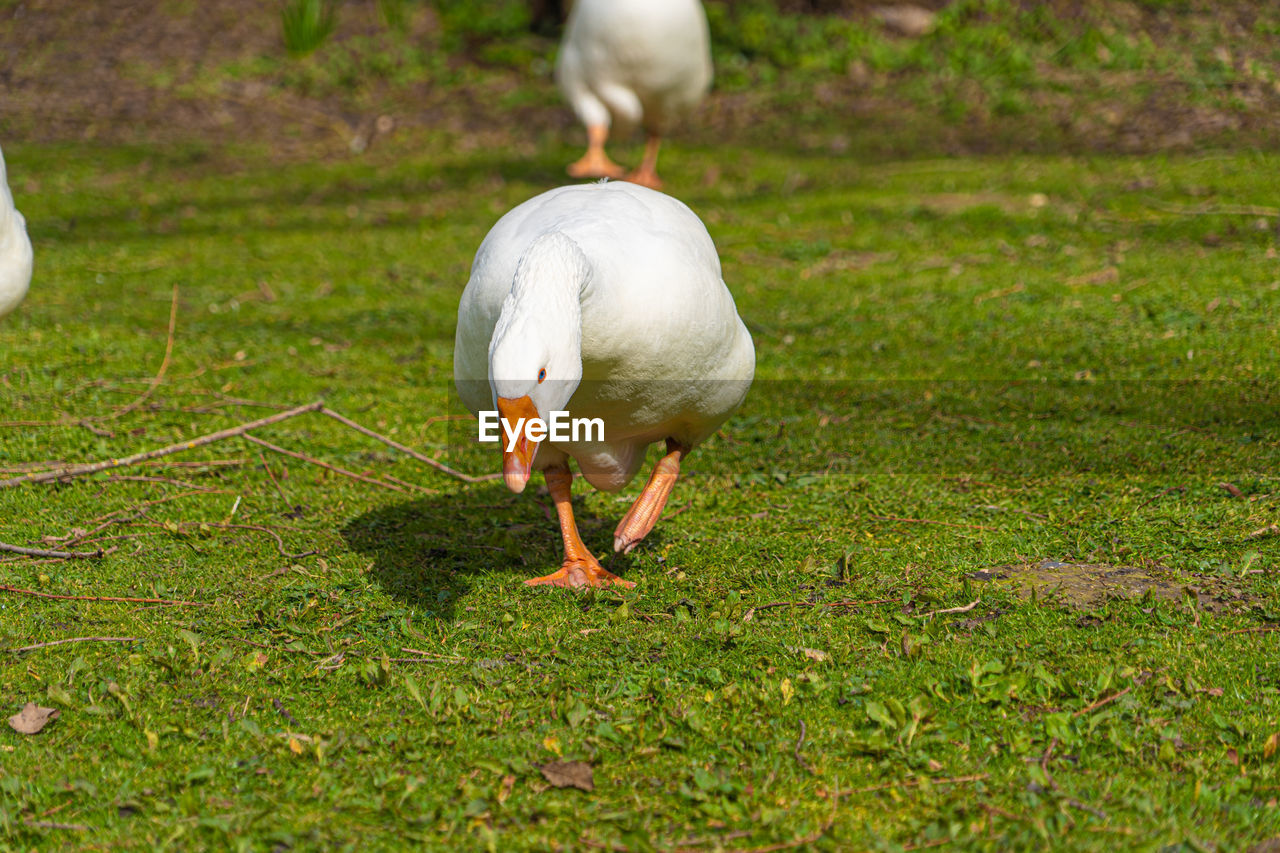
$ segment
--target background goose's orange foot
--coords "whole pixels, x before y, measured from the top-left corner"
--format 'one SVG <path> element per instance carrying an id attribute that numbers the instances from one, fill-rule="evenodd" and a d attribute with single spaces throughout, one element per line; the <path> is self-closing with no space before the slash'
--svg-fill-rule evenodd
<path id="1" fill-rule="evenodd" d="M 622 178 L 626 173 L 626 169 L 603 155 L 595 156 L 589 154 L 568 165 L 566 171 L 573 178 L 608 178 L 615 179 Z"/>
<path id="2" fill-rule="evenodd" d="M 625 176 L 624 180 L 655 190 L 661 190 L 664 184 L 655 171 L 642 169 L 638 169 Z"/>
<path id="3" fill-rule="evenodd" d="M 594 559 L 586 560 L 566 560 L 560 569 L 552 574 L 523 581 L 527 586 L 548 585 L 570 588 L 593 587 L 603 587 L 614 584 L 633 589 L 636 584 L 616 576 L 599 565 Z"/>

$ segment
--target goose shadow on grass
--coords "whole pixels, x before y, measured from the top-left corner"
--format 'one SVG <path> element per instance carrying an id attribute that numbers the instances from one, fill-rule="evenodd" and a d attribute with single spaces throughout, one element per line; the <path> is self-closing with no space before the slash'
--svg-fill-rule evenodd
<path id="1" fill-rule="evenodd" d="M 423 609 L 423 616 L 444 620 L 454 619 L 460 602 L 477 582 L 496 583 L 514 589 L 523 589 L 522 581 L 553 572 L 563 560 L 560 532 L 551 500 L 539 484 L 516 496 L 498 483 L 477 485 L 459 494 L 431 496 L 379 508 L 352 519 L 340 532 L 349 548 L 373 560 L 369 573 L 385 592 L 398 600 Z M 617 519 L 601 518 L 574 501 L 575 518 L 584 541 L 605 567 L 626 578 L 635 562 L 632 557 L 614 554 L 611 540 Z M 655 531 L 645 542 L 660 540 Z"/>

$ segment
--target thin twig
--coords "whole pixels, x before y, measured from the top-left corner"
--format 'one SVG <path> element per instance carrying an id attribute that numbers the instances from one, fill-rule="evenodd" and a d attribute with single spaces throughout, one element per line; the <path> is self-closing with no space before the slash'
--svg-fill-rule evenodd
<path id="1" fill-rule="evenodd" d="M 85 642 L 139 642 L 143 638 L 133 637 L 96 637 L 81 637 L 69 638 L 35 644 L 29 646 L 0 649 L 2 651 L 15 653 L 29 651 L 63 644 Z"/>
<path id="2" fill-rule="evenodd" d="M 808 846 L 816 842 L 831 829 L 834 824 L 841 795 L 837 785 L 836 789 L 831 796 L 832 807 L 828 819 L 816 830 L 808 835 L 783 842 L 750 848 L 742 848 L 729 851 L 729 853 L 772 853 L 776 851 Z"/>
<path id="3" fill-rule="evenodd" d="M 89 418 L 85 421 L 98 421 L 118 418 L 137 409 L 147 400 L 163 380 L 170 364 L 174 343 L 178 305 L 179 289 L 175 282 L 172 291 L 172 297 L 165 351 L 160 367 L 143 392 L 130 403 L 114 411 L 110 415 L 100 418 Z"/>
<path id="4" fill-rule="evenodd" d="M 1280 217 L 1280 208 L 1261 206 L 1237 204 L 1208 204 L 1197 207 L 1187 206 L 1165 202 L 1155 199 L 1148 199 L 1147 203 L 1150 208 L 1177 215 L 1190 216 L 1232 215 L 1266 218 L 1273 218 Z"/>
<path id="5" fill-rule="evenodd" d="M 27 819 L 23 824 L 29 827 L 40 829 L 64 830 L 75 831 L 88 831 L 92 828 L 86 825 L 45 821 L 39 821 Z"/>
<path id="6" fill-rule="evenodd" d="M 288 509 L 292 509 L 286 496 L 267 463 L 263 454 L 259 452 L 259 457 L 263 467 L 282 501 Z"/>
<path id="7" fill-rule="evenodd" d="M 210 490 L 206 491 L 192 491 L 176 493 L 111 512 L 86 522 L 92 524 L 97 523 L 97 527 L 67 540 L 66 545 L 72 545 L 79 544 L 87 541 L 97 533 L 115 524 L 126 523 L 145 515 L 146 508 L 190 496 L 206 494 L 231 494 L 225 490 Z M 124 514 L 133 510 L 133 515 L 124 518 Z"/>
<path id="8" fill-rule="evenodd" d="M 1238 629 L 1224 632 L 1223 636 L 1232 635 L 1247 633 L 1260 633 L 1271 632 L 1280 630 L 1280 626 L 1257 626 Z"/>
<path id="9" fill-rule="evenodd" d="M 664 515 L 662 520 L 668 521 L 682 514 L 690 509 L 693 503 L 693 499 L 691 497 L 683 506 L 673 512 Z"/>
<path id="10" fill-rule="evenodd" d="M 248 423 L 204 435 L 164 447 L 138 453 L 125 457 L 75 465 L 43 472 L 29 474 L 0 481 L 0 488 L 6 488 L 28 483 L 40 483 L 68 479 L 105 470 L 131 465 L 203 446 L 231 437 L 243 435 L 248 431 L 322 409 L 324 403 L 318 401 Z"/>
<path id="11" fill-rule="evenodd" d="M 64 600 L 97 601 L 160 604 L 178 606 L 213 606 L 208 603 L 191 601 L 154 598 L 119 597 L 105 596 L 88 596 L 53 594 L 24 589 L 8 585 L 0 585 L 0 592 L 7 592 L 44 598 Z"/>
<path id="12" fill-rule="evenodd" d="M 1074 713 L 1072 717 L 1079 717 L 1116 700 L 1131 691 L 1132 685 L 1109 696 L 1099 700 Z"/>
<path id="13" fill-rule="evenodd" d="M 502 478 L 502 473 L 495 473 L 477 476 L 472 476 L 456 470 L 411 448 L 359 424 L 330 409 L 321 407 L 320 413 L 338 421 L 343 424 L 406 454 L 446 474 L 467 483 L 477 483 Z"/>
<path id="14" fill-rule="evenodd" d="M 1107 820 L 1107 814 L 1101 809 L 1090 805 L 1072 797 L 1066 798 L 1067 804 L 1082 811 L 1089 813 L 1102 820 Z"/>
<path id="15" fill-rule="evenodd" d="M 376 485 L 399 492 L 404 493 L 406 489 L 390 483 L 353 472 L 343 468 L 329 464 L 304 454 L 286 449 L 246 433 L 240 436 L 246 440 L 259 445 L 277 453 L 301 460 L 350 478 Z"/>
<path id="16" fill-rule="evenodd" d="M 281 556 L 291 559 L 298 559 L 320 553 L 315 549 L 298 553 L 290 553 L 285 548 L 283 540 L 276 531 L 264 526 L 257 525 L 207 522 L 185 522 L 182 526 L 198 526 L 202 524 L 211 528 L 224 529 L 246 529 L 266 533 L 273 539 Z"/>
<path id="17" fill-rule="evenodd" d="M 985 803 L 978 803 L 979 807 L 985 810 L 990 814 L 999 816 L 1009 820 L 1018 820 L 1017 816 L 1010 812 L 1001 808 Z"/>
<path id="18" fill-rule="evenodd" d="M 802 719 L 800 722 L 800 733 L 794 748 L 794 755 L 798 764 L 811 774 L 816 776 L 816 772 L 811 765 L 801 754 L 801 749 L 804 743 L 806 734 L 806 727 L 805 723 Z"/>
<path id="19" fill-rule="evenodd" d="M 844 796 L 848 796 L 876 792 L 893 788 L 918 787 L 923 781 L 919 778 L 912 778 L 897 782 L 887 783 L 844 792 Z M 972 775 L 941 778 L 928 778 L 929 784 L 938 786 L 983 781 L 990 776 L 986 773 Z"/>
<path id="20" fill-rule="evenodd" d="M 44 557 L 66 559 L 99 559 L 105 556 L 105 552 L 101 549 L 91 552 L 69 551 L 63 551 L 29 548 L 0 542 L 0 551 L 14 553 L 34 557 Z"/>
<path id="21" fill-rule="evenodd" d="M 113 475 L 103 478 L 107 481 L 114 482 L 135 482 L 158 483 L 183 486 L 197 491 L 212 492 L 223 491 L 211 486 L 204 486 L 186 481 L 171 478 L 140 475 Z"/>
<path id="22" fill-rule="evenodd" d="M 933 611 L 923 615 L 923 618 L 931 618 L 937 615 L 955 613 L 963 613 L 971 611 L 980 603 L 981 599 L 979 598 L 967 605 Z"/>
<path id="23" fill-rule="evenodd" d="M 412 483 L 388 474 L 383 474 L 383 479 L 388 482 L 403 486 L 407 488 L 428 494 L 437 494 L 434 490 L 428 489 L 415 483 Z"/>
<path id="24" fill-rule="evenodd" d="M 1153 502 L 1166 495 L 1176 492 L 1186 492 L 1187 486 L 1173 486 L 1163 490 L 1135 507 L 1134 512 L 1144 508 Z"/>
<path id="25" fill-rule="evenodd" d="M 463 662 L 467 658 L 457 655 L 445 655 L 416 649 L 407 647 L 402 647 L 401 651 L 428 658 L 432 658 L 449 662 Z"/>
<path id="26" fill-rule="evenodd" d="M 1058 790 L 1058 786 L 1049 769 L 1049 763 L 1052 757 L 1054 751 L 1059 741 L 1055 735 L 1050 741 L 1039 763 L 1041 770 L 1052 789 Z"/>
<path id="27" fill-rule="evenodd" d="M 702 853 L 701 848 L 708 845 L 722 845 L 726 841 L 744 837 L 751 835 L 756 830 L 750 829 L 729 831 L 721 835 L 704 838 L 692 837 L 681 840 L 674 848 L 675 853 Z"/>
<path id="28" fill-rule="evenodd" d="M 314 657 L 319 657 L 326 654 L 322 652 L 313 652 L 302 649 L 293 649 L 268 645 L 236 636 L 228 637 L 228 639 L 255 647 L 281 653 L 298 654 L 303 654 Z"/>
<path id="29" fill-rule="evenodd" d="M 876 520 L 928 524 L 993 531 L 995 528 L 988 526 L 973 524 L 955 523 L 937 520 L 879 515 L 870 515 L 867 517 Z"/>
<path id="30" fill-rule="evenodd" d="M 844 600 L 832 602 L 804 602 L 788 601 L 767 603 L 751 607 L 743 617 L 743 621 L 751 621 L 757 611 L 785 607 L 850 607 L 890 603 L 896 602 L 900 599 L 877 599 L 875 600 Z"/>

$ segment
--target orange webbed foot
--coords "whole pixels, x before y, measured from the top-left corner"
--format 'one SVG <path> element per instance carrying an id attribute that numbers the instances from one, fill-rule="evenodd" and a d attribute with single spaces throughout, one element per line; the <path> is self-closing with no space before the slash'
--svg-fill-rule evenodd
<path id="1" fill-rule="evenodd" d="M 661 514 L 679 476 L 680 462 L 686 450 L 672 441 L 668 441 L 669 452 L 656 465 L 646 486 L 615 529 L 614 546 L 616 552 L 628 553 L 651 532 Z"/>
<path id="2" fill-rule="evenodd" d="M 595 558 L 589 556 L 585 558 L 566 559 L 561 568 L 552 574 L 526 580 L 525 584 L 530 586 L 547 585 L 569 588 L 596 587 L 606 587 L 610 585 L 618 585 L 628 588 L 634 588 L 636 584 L 619 577 L 604 569 Z"/>

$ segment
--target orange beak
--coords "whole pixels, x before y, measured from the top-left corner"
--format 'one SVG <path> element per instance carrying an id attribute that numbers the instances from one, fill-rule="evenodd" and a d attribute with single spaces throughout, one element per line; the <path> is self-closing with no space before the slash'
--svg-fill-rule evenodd
<path id="1" fill-rule="evenodd" d="M 539 442 L 528 440 L 525 428 L 529 421 L 540 416 L 529 395 L 518 398 L 497 398 L 497 407 L 501 424 L 501 441 L 503 452 L 503 475 L 507 487 L 517 494 L 523 491 L 531 474 L 531 466 Z M 513 433 L 516 437 L 514 449 L 507 450 Z"/>

